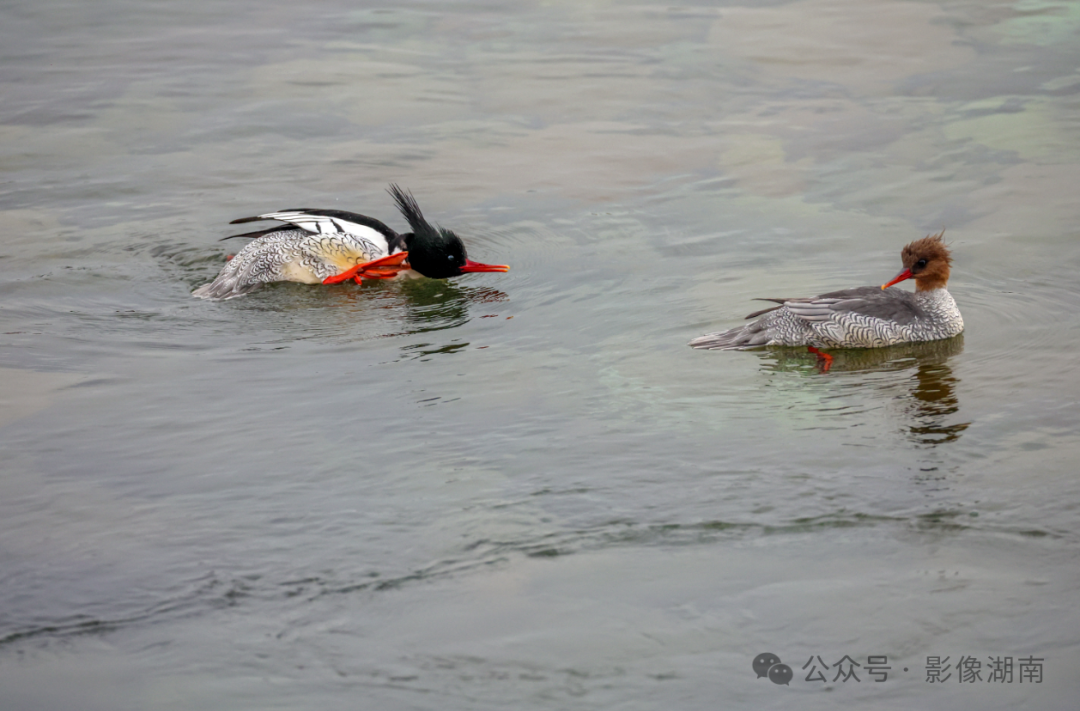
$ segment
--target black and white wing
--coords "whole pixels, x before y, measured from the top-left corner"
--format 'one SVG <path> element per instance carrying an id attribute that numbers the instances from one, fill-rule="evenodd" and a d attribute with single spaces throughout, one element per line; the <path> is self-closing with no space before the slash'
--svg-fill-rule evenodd
<path id="1" fill-rule="evenodd" d="M 285 210 L 234 220 L 229 224 L 237 224 L 270 219 L 281 221 L 312 234 L 332 235 L 336 234 L 351 235 L 360 239 L 385 247 L 385 253 L 389 254 L 405 249 L 404 238 L 379 220 L 367 216 L 345 211 L 300 208 Z M 233 237 L 260 237 L 286 228 L 271 229 L 237 235 Z"/>

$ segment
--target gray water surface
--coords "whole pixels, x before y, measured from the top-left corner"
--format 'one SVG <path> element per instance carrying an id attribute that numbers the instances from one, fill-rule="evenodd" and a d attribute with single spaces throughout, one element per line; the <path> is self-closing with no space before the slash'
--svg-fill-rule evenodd
<path id="1" fill-rule="evenodd" d="M 837 0 L 648 5 L 602 2 L 211 3 L 5 2 L 0 24 L 0 709 L 363 709 L 1074 708 L 1080 647 L 1077 456 L 1080 452 L 1080 240 L 1080 3 L 1029 0 L 1001 3 Z M 472 260 L 512 265 L 510 273 L 328 287 L 281 283 L 221 304 L 190 298 L 240 245 L 220 241 L 233 218 L 297 206 L 356 210 L 405 229 L 384 189 L 392 181 L 412 189 L 428 217 L 464 236 Z M 950 287 L 965 317 L 966 333 L 948 342 L 839 353 L 827 374 L 806 351 L 700 352 L 685 347 L 690 337 L 737 325 L 759 297 L 807 295 L 891 279 L 904 243 L 943 228 L 956 260 Z M 1014 682 L 927 683 L 927 657 L 1014 658 Z M 889 679 L 805 681 L 814 655 L 830 664 L 886 654 Z M 788 687 L 756 678 L 750 662 L 771 651 L 795 670 Z M 1041 659 L 1042 682 L 1020 681 L 1020 658 Z"/>

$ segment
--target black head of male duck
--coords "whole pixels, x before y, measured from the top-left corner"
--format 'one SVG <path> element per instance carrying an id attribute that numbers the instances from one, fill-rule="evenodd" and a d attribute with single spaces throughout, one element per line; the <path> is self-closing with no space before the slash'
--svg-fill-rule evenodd
<path id="1" fill-rule="evenodd" d="M 408 253 L 408 265 L 423 276 L 439 279 L 453 277 L 472 272 L 505 272 L 509 270 L 508 265 L 490 265 L 468 260 L 464 243 L 453 231 L 434 225 L 426 221 L 413 195 L 393 183 L 388 190 L 413 231 L 403 235 Z"/>

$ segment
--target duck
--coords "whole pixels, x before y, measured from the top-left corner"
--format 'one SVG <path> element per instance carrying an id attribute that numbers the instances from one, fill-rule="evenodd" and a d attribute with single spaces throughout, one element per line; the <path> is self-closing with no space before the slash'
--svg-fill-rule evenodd
<path id="1" fill-rule="evenodd" d="M 463 242 L 454 232 L 428 222 L 411 192 L 391 183 L 388 191 L 412 232 L 398 233 L 377 219 L 348 211 L 300 208 L 283 210 L 234 220 L 229 224 L 240 224 L 265 220 L 276 220 L 286 224 L 222 238 L 252 238 L 250 242 L 228 261 L 214 280 L 194 290 L 191 294 L 198 298 L 217 301 L 244 296 L 266 283 L 288 281 L 310 284 L 336 284 L 352 280 L 359 285 L 365 279 L 389 279 L 409 270 L 425 277 L 441 280 L 475 272 L 507 272 L 510 266 L 479 263 L 469 259 Z"/>
<path id="2" fill-rule="evenodd" d="M 832 358 L 819 349 L 876 348 L 905 343 L 929 342 L 954 337 L 963 331 L 964 323 L 956 302 L 946 288 L 950 275 L 952 258 L 942 232 L 908 243 L 901 251 L 903 269 L 892 279 L 881 286 L 866 286 L 831 292 L 804 298 L 761 298 L 779 304 L 750 314 L 745 319 L 757 319 L 748 325 L 698 337 L 688 342 L 692 348 L 712 350 L 740 350 L 765 346 L 804 346 L 824 360 L 826 370 Z M 915 281 L 915 292 L 891 287 L 909 278 Z"/>

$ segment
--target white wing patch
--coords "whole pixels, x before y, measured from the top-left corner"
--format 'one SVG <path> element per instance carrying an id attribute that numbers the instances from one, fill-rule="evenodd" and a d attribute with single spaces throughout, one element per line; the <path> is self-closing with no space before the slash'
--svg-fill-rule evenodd
<path id="1" fill-rule="evenodd" d="M 372 228 L 339 218 L 297 211 L 282 211 L 258 215 L 262 219 L 273 219 L 288 223 L 315 234 L 348 234 L 380 246 L 383 253 L 387 252 L 388 243 L 385 235 Z"/>

